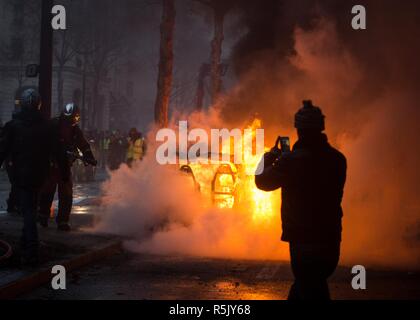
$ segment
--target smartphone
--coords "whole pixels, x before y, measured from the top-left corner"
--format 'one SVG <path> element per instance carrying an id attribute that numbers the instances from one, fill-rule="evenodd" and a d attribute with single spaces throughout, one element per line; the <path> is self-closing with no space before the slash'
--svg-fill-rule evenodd
<path id="1" fill-rule="evenodd" d="M 290 138 L 288 137 L 279 137 L 280 141 L 281 151 L 284 152 L 289 152 L 291 151 L 290 142 Z"/>

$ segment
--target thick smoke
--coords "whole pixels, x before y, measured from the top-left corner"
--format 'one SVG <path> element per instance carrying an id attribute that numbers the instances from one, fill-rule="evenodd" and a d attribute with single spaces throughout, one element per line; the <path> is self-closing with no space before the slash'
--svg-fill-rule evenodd
<path id="1" fill-rule="evenodd" d="M 331 143 L 342 151 L 348 158 L 348 176 L 343 205 L 345 214 L 342 262 L 355 264 L 409 267 L 419 266 L 420 202 L 416 191 L 420 173 L 416 167 L 419 156 L 417 139 L 419 111 L 417 106 L 420 65 L 418 58 L 420 29 L 418 25 L 420 5 L 409 1 L 398 4 L 394 1 L 364 1 L 368 11 L 368 31 L 355 31 L 351 29 L 351 5 L 349 1 L 323 1 L 289 1 L 282 3 L 268 0 L 263 2 L 244 1 L 240 13 L 248 32 L 238 43 L 232 57 L 239 82 L 210 113 L 192 116 L 196 122 L 215 125 L 220 128 L 240 126 L 256 112 L 262 118 L 268 147 L 278 134 L 289 134 L 294 141 L 293 116 L 303 100 L 310 98 L 327 114 L 327 132 Z M 287 259 L 287 246 L 280 244 L 280 220 L 278 216 L 270 224 L 257 225 L 250 223 L 250 215 L 241 211 L 228 212 L 206 208 L 198 196 L 192 196 L 175 171 L 156 165 L 152 150 L 150 157 L 132 171 L 124 168 L 113 174 L 106 186 L 105 211 L 100 229 L 137 237 L 128 246 L 136 250 L 160 253 L 179 253 L 212 256 L 275 259 Z M 156 229 L 156 224 L 164 227 Z"/>
<path id="2" fill-rule="evenodd" d="M 318 2 L 311 6 L 312 1 L 300 1 L 281 6 L 276 2 L 267 1 L 262 6 L 271 4 L 272 13 L 258 16 L 246 15 L 244 20 L 249 28 L 248 34 L 238 45 L 234 54 L 240 85 L 228 99 L 222 112 L 224 117 L 235 124 L 250 113 L 258 112 L 264 121 L 269 138 L 274 139 L 275 135 L 292 133 L 293 115 L 303 100 L 309 98 L 322 107 L 327 116 L 327 132 L 333 145 L 341 149 L 348 158 L 348 181 L 345 192 L 344 205 L 345 216 L 344 223 L 343 261 L 405 266 L 420 264 L 419 242 L 420 224 L 419 200 L 416 190 L 419 172 L 416 168 L 419 152 L 416 134 L 419 127 L 417 121 L 420 111 L 417 106 L 420 64 L 418 57 L 420 43 L 415 41 L 420 34 L 419 18 L 420 4 L 410 1 L 399 3 L 392 1 L 364 1 L 368 14 L 368 31 L 356 31 L 351 28 L 351 2 L 342 0 L 338 6 L 331 1 Z M 292 25 L 294 31 L 287 35 Z"/>
<path id="3" fill-rule="evenodd" d="M 181 254 L 211 257 L 224 257 L 250 259 L 287 259 L 287 245 L 279 243 L 280 225 L 279 215 L 273 216 L 274 221 L 266 220 L 255 222 L 252 218 L 252 213 L 243 206 L 234 210 L 213 208 L 209 202 L 209 198 L 192 187 L 190 178 L 184 175 L 175 167 L 158 165 L 152 150 L 144 161 L 130 169 L 124 166 L 112 174 L 110 181 L 106 182 L 104 186 L 103 210 L 101 210 L 99 222 L 96 229 L 101 232 L 109 232 L 127 237 L 126 247 L 132 251 L 165 254 Z"/>

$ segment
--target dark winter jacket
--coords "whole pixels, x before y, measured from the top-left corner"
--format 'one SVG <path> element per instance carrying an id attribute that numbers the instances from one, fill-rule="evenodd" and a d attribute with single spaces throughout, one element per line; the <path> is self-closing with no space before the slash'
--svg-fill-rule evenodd
<path id="1" fill-rule="evenodd" d="M 265 155 L 265 169 L 261 175 L 256 176 L 256 185 L 260 190 L 272 191 L 282 187 L 282 225 L 283 231 L 282 240 L 287 242 L 300 243 L 312 243 L 341 242 L 342 221 L 343 214 L 341 204 L 346 177 L 346 160 L 343 154 L 331 147 L 325 135 L 321 135 L 311 141 L 297 141 L 291 153 L 283 155 L 279 160 L 274 162 L 270 153 Z"/>
<path id="2" fill-rule="evenodd" d="M 85 139 L 84 135 L 79 126 L 73 126 L 70 121 L 67 120 L 62 117 L 59 117 L 52 119 L 52 126 L 54 134 L 58 140 L 58 148 L 57 156 L 55 160 L 57 166 L 62 172 L 63 177 L 68 179 L 71 173 L 70 169 L 72 165 L 71 156 L 70 158 L 68 152 L 77 152 L 77 149 L 81 151 L 84 157 L 90 158 L 94 159 L 89 142 Z"/>
<path id="3" fill-rule="evenodd" d="M 0 167 L 7 158 L 13 163 L 13 182 L 17 187 L 39 189 L 46 179 L 51 159 L 54 152 L 53 143 L 53 137 L 50 122 L 44 119 L 39 111 L 27 111 L 25 110 L 14 116 L 14 119 L 6 124 L 2 132 L 0 139 Z"/>

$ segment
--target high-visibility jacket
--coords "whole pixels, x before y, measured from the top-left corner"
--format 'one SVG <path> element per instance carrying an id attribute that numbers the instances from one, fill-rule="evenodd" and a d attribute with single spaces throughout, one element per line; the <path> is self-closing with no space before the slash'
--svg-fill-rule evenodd
<path id="1" fill-rule="evenodd" d="M 134 141 L 130 139 L 129 141 L 129 145 L 127 155 L 127 159 L 130 160 L 136 161 L 137 160 L 142 160 L 142 159 L 144 155 L 144 140 L 141 138 L 139 138 Z"/>
<path id="2" fill-rule="evenodd" d="M 110 140 L 109 138 L 104 138 L 102 141 L 102 146 L 103 150 L 109 150 Z"/>

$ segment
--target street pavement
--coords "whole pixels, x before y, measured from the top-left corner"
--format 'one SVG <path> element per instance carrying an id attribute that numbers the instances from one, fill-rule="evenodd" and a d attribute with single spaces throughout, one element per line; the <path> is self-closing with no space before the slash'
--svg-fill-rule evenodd
<path id="1" fill-rule="evenodd" d="M 6 213 L 6 202 L 9 184 L 3 172 L 0 172 L 0 202 L 3 208 L 0 212 L 0 239 L 7 242 L 11 246 L 13 253 L 10 258 L 0 260 L 0 299 L 8 299 L 13 298 L 46 282 L 50 282 L 52 266 L 63 265 L 69 270 L 74 270 L 107 256 L 113 254 L 121 249 L 121 239 L 113 235 L 99 234 L 93 231 L 94 217 L 92 208 L 98 208 L 100 191 L 100 180 L 90 184 L 75 184 L 74 213 L 72 219 L 72 233 L 59 232 L 52 218 L 49 228 L 38 228 L 40 241 L 40 263 L 37 268 L 22 266 L 20 262 L 20 239 L 22 227 L 22 217 L 15 213 Z M 2 256 L 5 252 L 0 252 Z"/>
<path id="2" fill-rule="evenodd" d="M 53 290 L 50 285 L 46 285 L 28 294 L 21 297 L 21 299 L 70 300 L 76 299 L 115 300 L 131 299 L 142 300 L 153 300 L 157 299 L 172 300 L 225 300 L 281 300 L 286 298 L 293 279 L 288 263 L 276 261 L 248 261 L 213 259 L 190 257 L 141 255 L 125 252 L 103 260 L 98 263 L 72 273 L 67 278 L 67 290 L 59 291 Z M 400 271 L 393 271 L 367 270 L 367 290 L 356 291 L 351 288 L 351 269 L 344 267 L 339 267 L 329 283 L 333 299 L 355 299 L 359 300 L 378 299 L 420 299 L 420 274 Z"/>
<path id="3" fill-rule="evenodd" d="M 288 262 L 276 261 L 252 261 L 228 259 L 212 259 L 203 257 L 165 256 L 138 254 L 125 251 L 120 251 L 101 260 L 96 260 L 82 268 L 75 269 L 68 273 L 66 290 L 58 291 L 52 289 L 49 282 L 20 296 L 23 300 L 42 299 L 54 300 L 91 299 L 138 299 L 142 300 L 165 299 L 212 299 L 221 300 L 225 299 L 242 300 L 286 299 L 293 278 Z M 331 295 L 335 299 L 420 299 L 420 270 L 389 270 L 367 269 L 367 290 L 353 290 L 351 286 L 352 275 L 349 267 L 341 266 L 330 280 Z M 86 248 L 100 241 L 87 231 L 76 227 L 76 231 L 70 235 L 60 234 L 54 229 L 42 232 L 47 236 L 47 251 L 51 256 L 56 254 L 60 257 L 80 254 Z M 92 213 L 99 209 L 100 189 L 100 181 L 92 183 L 75 184 L 74 214 L 73 220 L 84 226 L 92 224 Z M 5 210 L 5 201 L 8 191 L 8 183 L 4 173 L 0 171 L 0 219 L 7 217 Z M 19 216 L 7 221 L 14 221 L 15 234 L 19 235 Z M 0 225 L 0 236 L 5 229 L 5 225 Z M 105 176 L 102 172 L 99 180 L 103 180 Z M 0 273 L 5 271 L 0 268 Z"/>
<path id="4" fill-rule="evenodd" d="M 83 214 L 90 213 L 93 207 L 97 207 L 98 202 L 101 191 L 100 186 L 101 186 L 101 182 L 105 180 L 107 176 L 104 171 L 100 171 L 97 175 L 96 181 L 89 183 L 75 183 L 74 186 L 73 214 Z M 7 207 L 6 200 L 8 197 L 10 184 L 9 184 L 7 176 L 4 170 L 0 170 L 0 215 L 6 213 Z M 56 210 L 58 198 L 56 193 L 53 205 Z"/>

